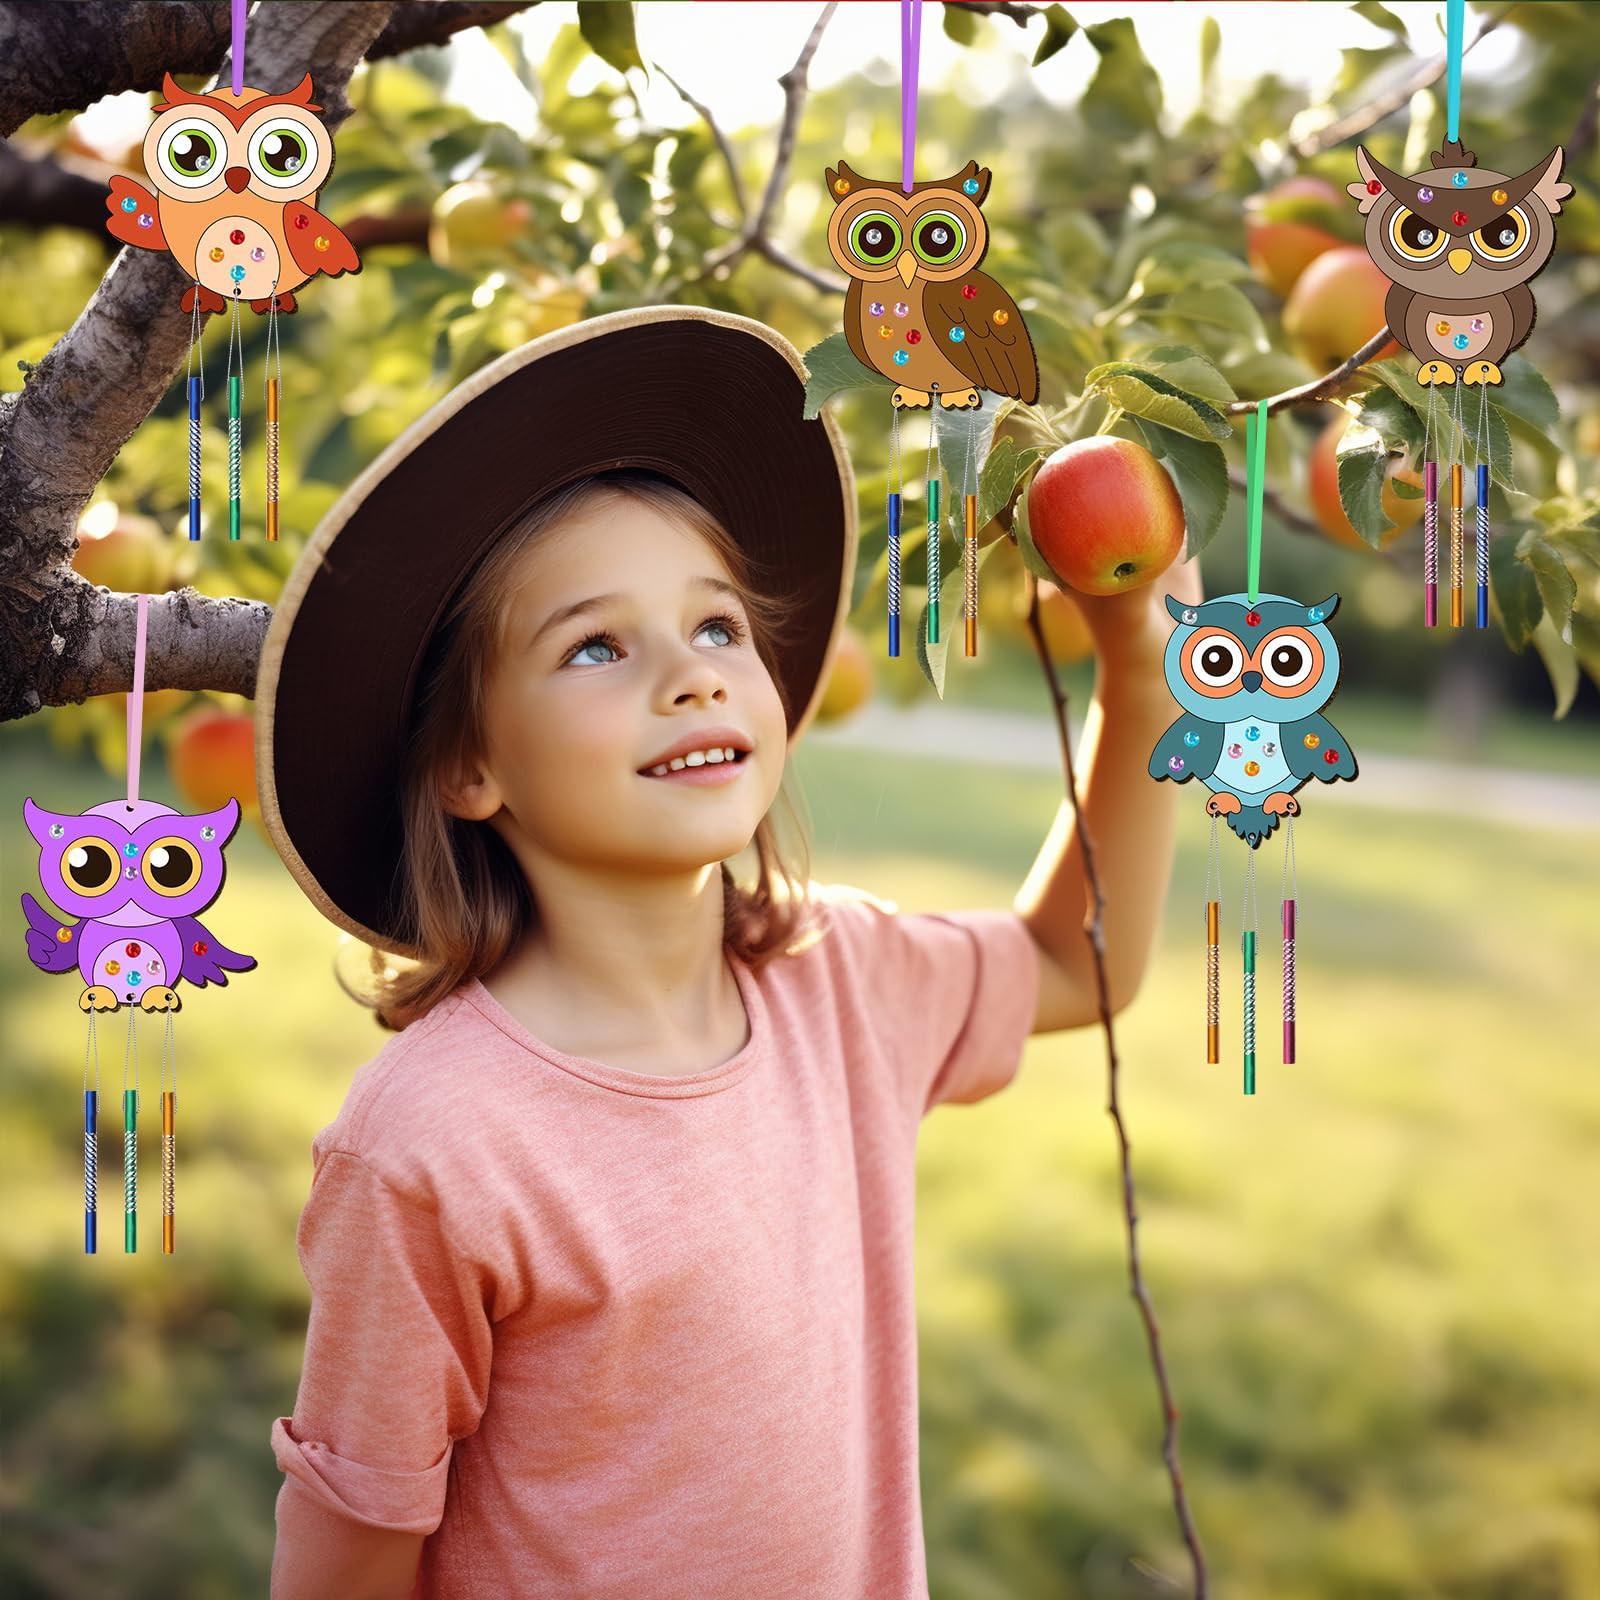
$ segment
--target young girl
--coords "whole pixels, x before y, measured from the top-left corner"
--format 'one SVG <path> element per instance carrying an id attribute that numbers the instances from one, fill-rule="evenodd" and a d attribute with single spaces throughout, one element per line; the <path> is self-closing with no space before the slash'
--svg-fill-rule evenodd
<path id="1" fill-rule="evenodd" d="M 928 1594 L 919 1496 L 912 1237 L 917 1126 L 935 1104 L 981 1100 L 1012 1080 L 1028 1035 L 1096 1020 L 1080 861 L 1065 804 L 1013 908 L 908 914 L 847 885 L 815 885 L 788 861 L 772 819 L 791 748 L 812 714 L 852 592 L 855 488 L 831 421 L 802 419 L 803 368 L 792 346 L 756 322 L 696 307 L 659 307 L 597 318 L 514 351 L 455 390 L 366 471 L 315 533 L 288 584 L 265 648 L 257 695 L 263 816 L 286 863 L 329 918 L 400 961 L 375 962 L 377 1016 L 398 1033 L 357 1074 L 337 1118 L 319 1132 L 296 1244 L 313 1296 L 295 1412 L 271 1429 L 280 1468 L 274 1599 L 557 1596 L 572 1600 L 907 1600 Z M 1139 985 L 1171 866 L 1173 798 L 1144 768 L 1169 712 L 1160 670 L 1167 590 L 1200 598 L 1188 569 L 1139 594 L 1086 604 L 1101 667 L 1087 734 L 1084 804 L 1105 879 L 1110 1000 L 1120 1009 Z M 749 884 L 729 865 L 753 852 Z"/>

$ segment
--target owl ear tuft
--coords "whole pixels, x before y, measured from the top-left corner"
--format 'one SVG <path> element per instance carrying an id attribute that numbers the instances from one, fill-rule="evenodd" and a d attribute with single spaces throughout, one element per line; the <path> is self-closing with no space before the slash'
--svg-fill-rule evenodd
<path id="1" fill-rule="evenodd" d="M 1320 621 L 1325 622 L 1332 618 L 1339 606 L 1341 597 L 1337 592 L 1327 598 L 1306 609 L 1321 611 Z"/>
<path id="2" fill-rule="evenodd" d="M 1371 181 L 1381 182 L 1373 168 L 1371 160 L 1364 146 L 1357 146 L 1356 161 L 1362 180 L 1347 185 L 1347 193 L 1360 202 L 1358 209 L 1362 216 L 1366 214 L 1384 197 L 1382 188 L 1376 195 L 1370 192 L 1368 186 Z"/>
<path id="3" fill-rule="evenodd" d="M 1560 176 L 1564 160 L 1564 148 L 1558 145 L 1546 160 L 1543 171 L 1535 184 L 1533 192 L 1552 214 L 1561 212 L 1563 201 L 1573 193 L 1573 185 L 1562 180 Z"/>
<path id="4" fill-rule="evenodd" d="M 836 206 L 848 198 L 861 185 L 861 179 L 842 159 L 836 168 L 830 167 L 826 169 L 826 182 L 830 196 Z"/>
<path id="5" fill-rule="evenodd" d="M 954 183 L 963 187 L 968 180 L 975 180 L 978 185 L 977 190 L 968 197 L 980 208 L 986 199 L 992 178 L 991 168 L 981 167 L 976 160 L 972 160 L 955 176 Z"/>
<path id="6" fill-rule="evenodd" d="M 218 830 L 216 843 L 219 849 L 229 842 L 240 821 L 241 809 L 238 800 L 230 797 L 224 805 L 208 813 L 201 814 L 196 820 L 210 823 Z"/>
<path id="7" fill-rule="evenodd" d="M 1189 608 L 1187 603 L 1170 594 L 1164 597 L 1167 610 L 1174 620 L 1179 622 L 1183 621 L 1183 611 Z"/>

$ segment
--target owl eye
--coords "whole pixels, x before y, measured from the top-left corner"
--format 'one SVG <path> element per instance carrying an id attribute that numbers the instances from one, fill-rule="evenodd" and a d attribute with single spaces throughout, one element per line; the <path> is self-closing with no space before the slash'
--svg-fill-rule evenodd
<path id="1" fill-rule="evenodd" d="M 115 851 L 103 841 L 92 837 L 84 837 L 76 840 L 62 855 L 63 877 L 78 894 L 91 897 L 104 894 L 118 882 L 119 866 Z"/>
<path id="2" fill-rule="evenodd" d="M 1287 634 L 1265 640 L 1259 652 L 1263 675 L 1272 684 L 1285 688 L 1295 687 L 1305 681 L 1315 668 L 1316 661 L 1312 651 L 1303 639 Z"/>
<path id="3" fill-rule="evenodd" d="M 914 233 L 914 251 L 921 259 L 934 265 L 945 265 L 962 253 L 966 244 L 966 229 L 960 220 L 949 212 L 937 211 L 926 214 L 918 220 Z"/>
<path id="4" fill-rule="evenodd" d="M 1530 235 L 1527 219 L 1521 208 L 1512 208 L 1472 234 L 1472 242 L 1479 253 L 1491 260 L 1502 261 L 1511 259 L 1520 253 L 1527 243 Z"/>
<path id="5" fill-rule="evenodd" d="M 206 186 L 214 181 L 220 168 L 225 147 L 219 131 L 209 123 L 194 117 L 175 123 L 164 131 L 158 143 L 156 154 L 158 165 L 165 176 L 180 187 L 195 188 Z"/>
<path id="6" fill-rule="evenodd" d="M 1235 640 L 1221 634 L 1208 634 L 1196 639 L 1190 650 L 1190 665 L 1199 683 L 1212 687 L 1218 687 L 1231 683 L 1240 673 L 1244 664 L 1244 652 Z"/>
<path id="7" fill-rule="evenodd" d="M 314 162 L 317 143 L 309 128 L 296 118 L 279 116 L 266 122 L 252 133 L 248 145 L 248 160 L 253 173 L 270 186 L 291 187 L 304 183 Z"/>
<path id="8" fill-rule="evenodd" d="M 889 214 L 879 211 L 868 211 L 853 221 L 849 231 L 849 244 L 853 254 L 870 265 L 881 265 L 895 258 L 902 248 L 902 234 L 899 224 Z"/>
<path id="9" fill-rule="evenodd" d="M 197 854 L 189 843 L 180 838 L 169 836 L 156 841 L 143 851 L 142 872 L 145 883 L 159 895 L 176 896 L 192 888 L 200 876 L 201 863 Z"/>
<path id="10" fill-rule="evenodd" d="M 1402 256 L 1413 261 L 1429 260 L 1438 255 L 1448 244 L 1450 235 L 1426 219 L 1402 206 L 1397 206 L 1388 223 L 1390 240 Z"/>

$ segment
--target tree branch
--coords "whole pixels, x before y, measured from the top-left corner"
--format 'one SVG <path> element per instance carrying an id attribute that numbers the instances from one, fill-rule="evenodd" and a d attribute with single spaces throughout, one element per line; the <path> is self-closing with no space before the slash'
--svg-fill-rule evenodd
<path id="1" fill-rule="evenodd" d="M 1355 352 L 1332 371 L 1307 383 L 1268 397 L 1268 413 L 1272 414 L 1289 406 L 1326 399 L 1361 367 L 1374 358 L 1392 338 L 1386 324 Z M 1228 414 L 1237 415 L 1256 412 L 1260 400 L 1243 400 L 1224 405 L 1221 409 Z"/>
<path id="2" fill-rule="evenodd" d="M 1162 1449 L 1179 1526 L 1190 1557 L 1194 1586 L 1194 1600 L 1207 1600 L 1208 1580 L 1204 1557 L 1187 1499 L 1178 1452 L 1178 1412 L 1168 1377 L 1155 1310 L 1143 1280 L 1137 1233 L 1137 1212 L 1129 1142 L 1119 1102 L 1120 1066 L 1112 1021 L 1103 929 L 1104 898 L 1094 845 L 1080 801 L 1068 722 L 1066 695 L 1059 682 L 1040 619 L 1037 578 L 1030 569 L 1025 576 L 1028 598 L 1027 622 L 1049 687 L 1063 754 L 1066 789 L 1080 846 L 1087 891 L 1084 927 L 1092 952 L 1100 1024 L 1104 1035 L 1108 1066 L 1108 1112 L 1115 1126 L 1119 1148 L 1131 1291 L 1143 1322 L 1162 1409 L 1164 1431 Z"/>
<path id="3" fill-rule="evenodd" d="M 105 228 L 107 184 L 68 169 L 50 155 L 33 160 L 21 155 L 9 141 L 0 141 L 0 222 L 68 226 L 99 235 L 109 255 L 116 243 Z"/>
<path id="4" fill-rule="evenodd" d="M 1268 484 L 1264 484 L 1262 492 L 1263 507 L 1273 513 L 1285 527 L 1298 534 L 1325 537 L 1319 523 L 1292 508 L 1284 498 Z M 1242 497 L 1248 493 L 1248 483 L 1244 477 L 1230 472 L 1228 476 L 1231 489 Z"/>

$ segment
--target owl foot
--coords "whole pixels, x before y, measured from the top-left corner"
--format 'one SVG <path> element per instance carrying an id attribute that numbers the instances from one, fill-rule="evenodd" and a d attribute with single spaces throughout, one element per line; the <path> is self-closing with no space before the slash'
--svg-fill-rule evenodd
<path id="1" fill-rule="evenodd" d="M 200 284 L 192 284 L 184 293 L 180 302 L 180 310 L 193 313 L 198 298 L 199 309 L 205 313 L 224 311 L 226 303 L 222 296 Z"/>
<path id="2" fill-rule="evenodd" d="M 1269 795 L 1262 804 L 1263 811 L 1269 815 L 1283 815 L 1294 816 L 1300 814 L 1301 808 L 1297 799 L 1291 794 L 1283 792 L 1276 792 Z"/>
<path id="3" fill-rule="evenodd" d="M 106 986 L 96 984 L 85 989 L 80 996 L 79 1002 L 80 1008 L 86 1012 L 93 1010 L 115 1010 L 119 1003 L 113 991 Z"/>
<path id="4" fill-rule="evenodd" d="M 172 988 L 162 985 L 155 985 L 143 991 L 139 1001 L 140 1008 L 150 1012 L 175 1012 L 181 1009 L 181 1000 Z"/>
<path id="5" fill-rule="evenodd" d="M 981 395 L 975 387 L 940 394 L 940 402 L 943 407 L 950 409 L 971 409 L 981 407 Z"/>
<path id="6" fill-rule="evenodd" d="M 925 407 L 931 405 L 931 395 L 927 392 L 903 386 L 897 386 L 893 392 L 892 403 L 896 408 L 909 407 Z"/>
<path id="7" fill-rule="evenodd" d="M 1456 381 L 1455 371 L 1448 363 L 1435 360 L 1423 364 L 1417 372 L 1416 381 L 1423 386 L 1437 385 L 1442 386 L 1453 385 Z"/>
<path id="8" fill-rule="evenodd" d="M 292 293 L 286 292 L 272 297 L 263 297 L 249 301 L 252 310 L 259 314 L 265 314 L 270 308 L 280 313 L 293 313 L 297 308 L 297 301 Z"/>
<path id="9" fill-rule="evenodd" d="M 1207 800 L 1205 809 L 1210 816 L 1226 815 L 1240 811 L 1241 803 L 1237 796 L 1226 792 L 1219 792 L 1211 795 Z"/>
<path id="10" fill-rule="evenodd" d="M 1487 360 L 1480 360 L 1468 364 L 1464 369 L 1461 380 L 1464 385 L 1499 384 L 1503 381 L 1501 372 L 1497 365 Z"/>

